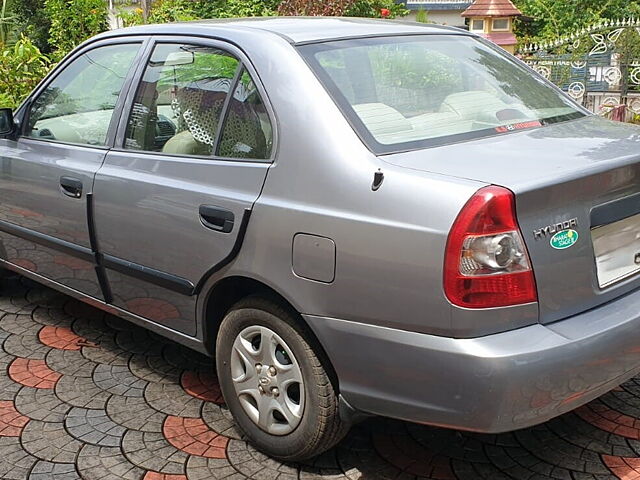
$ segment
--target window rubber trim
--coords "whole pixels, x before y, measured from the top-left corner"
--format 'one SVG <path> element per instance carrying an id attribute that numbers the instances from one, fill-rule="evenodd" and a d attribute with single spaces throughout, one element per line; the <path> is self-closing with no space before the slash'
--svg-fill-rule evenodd
<path id="1" fill-rule="evenodd" d="M 228 116 L 231 100 L 238 86 L 242 73 L 244 70 L 244 64 L 242 60 L 238 59 L 239 62 L 237 66 L 228 92 L 222 107 L 220 118 L 217 126 L 216 127 L 215 138 L 215 143 L 212 156 L 218 156 L 221 142 L 221 139 Z"/>

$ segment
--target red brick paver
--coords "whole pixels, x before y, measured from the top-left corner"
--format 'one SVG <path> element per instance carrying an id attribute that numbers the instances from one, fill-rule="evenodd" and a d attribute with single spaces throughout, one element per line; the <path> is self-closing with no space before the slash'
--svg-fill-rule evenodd
<path id="1" fill-rule="evenodd" d="M 17 278 L 8 282 L 0 303 L 0 343 L 0 479 L 29 480 L 68 480 L 72 478 L 116 480 L 182 480 L 234 478 L 239 480 L 315 478 L 329 480 L 398 478 L 434 480 L 561 479 L 640 480 L 640 376 L 630 380 L 586 406 L 541 425 L 495 436 L 461 432 L 376 418 L 357 424 L 340 444 L 318 458 L 300 464 L 271 460 L 247 443 L 222 400 L 213 360 L 149 335 L 138 328 L 48 290 Z M 162 300 L 140 298 L 132 304 L 158 317 L 176 315 Z M 541 385 L 530 392 L 531 408 L 544 408 L 558 399 Z M 27 250 L 20 258 L 38 258 L 38 262 L 57 263 L 53 254 Z"/>
<path id="2" fill-rule="evenodd" d="M 38 335 L 39 339 L 43 344 L 55 349 L 66 350 L 81 350 L 82 346 L 87 341 L 74 333 L 70 329 L 65 327 L 45 326 L 40 330 Z"/>
<path id="3" fill-rule="evenodd" d="M 50 369 L 46 364 L 44 360 L 36 360 L 17 357 L 9 366 L 9 377 L 15 382 L 25 386 L 43 389 L 53 389 L 62 375 Z"/>
<path id="4" fill-rule="evenodd" d="M 640 480 L 640 458 L 628 458 L 604 455 L 602 457 L 605 464 L 612 472 L 615 475 L 622 480 Z"/>
<path id="5" fill-rule="evenodd" d="M 183 373 L 181 380 L 181 384 L 184 390 L 190 395 L 205 401 L 221 404 L 223 403 L 223 399 L 218 380 L 214 374 L 210 373 L 187 371 Z"/>
<path id="6" fill-rule="evenodd" d="M 589 423 L 605 431 L 636 440 L 640 440 L 640 420 L 618 412 L 609 408 L 605 405 L 601 403 L 591 403 L 575 410 L 576 414 Z"/>
<path id="7" fill-rule="evenodd" d="M 225 454 L 228 438 L 221 435 L 212 430 L 199 418 L 188 418 L 173 416 L 168 416 L 165 421 L 163 427 L 163 433 L 167 440 L 176 448 L 189 454 L 210 458 L 225 458 Z"/>
<path id="8" fill-rule="evenodd" d="M 29 422 L 29 418 L 20 414 L 16 409 L 14 403 L 10 401 L 0 401 L 0 437 L 19 437 L 25 425 Z"/>
<path id="9" fill-rule="evenodd" d="M 143 478 L 143 480 L 187 480 L 187 475 L 170 474 L 166 474 L 155 472 L 148 471 Z"/>

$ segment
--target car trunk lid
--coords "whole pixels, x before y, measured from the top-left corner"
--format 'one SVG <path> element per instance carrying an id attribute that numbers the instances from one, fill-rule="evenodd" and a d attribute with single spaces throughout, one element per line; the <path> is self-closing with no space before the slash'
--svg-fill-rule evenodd
<path id="1" fill-rule="evenodd" d="M 541 323 L 549 323 L 595 307 L 640 287 L 640 129 L 634 126 L 611 122 L 592 116 L 577 120 L 443 147 L 382 156 L 383 160 L 404 167 L 470 179 L 509 188 L 515 195 L 518 221 L 530 255 L 538 288 L 540 319 Z"/>

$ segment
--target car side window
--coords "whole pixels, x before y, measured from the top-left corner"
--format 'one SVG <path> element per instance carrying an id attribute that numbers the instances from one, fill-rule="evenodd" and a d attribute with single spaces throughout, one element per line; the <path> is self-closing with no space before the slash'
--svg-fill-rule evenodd
<path id="1" fill-rule="evenodd" d="M 108 128 L 119 96 L 127 74 L 140 47 L 140 43 L 110 45 L 96 48 L 83 54 L 63 69 L 33 102 L 30 108 L 25 132 L 25 136 L 33 138 L 96 146 L 106 146 Z"/>
<path id="2" fill-rule="evenodd" d="M 213 155 L 216 143 L 216 137 L 224 105 L 240 63 L 238 59 L 223 50 L 211 47 L 177 44 L 160 44 L 155 47 L 135 96 L 127 125 L 124 148 L 129 149 L 183 155 Z"/>
<path id="3" fill-rule="evenodd" d="M 223 157 L 254 159 L 268 159 L 271 154 L 273 132 L 271 122 L 264 103 L 249 73 L 244 68 L 238 83 L 230 100 L 224 123 L 217 155 Z"/>

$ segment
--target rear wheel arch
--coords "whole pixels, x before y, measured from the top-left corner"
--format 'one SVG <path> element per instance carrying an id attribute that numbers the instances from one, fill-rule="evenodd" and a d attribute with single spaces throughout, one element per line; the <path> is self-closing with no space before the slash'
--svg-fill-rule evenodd
<path id="1" fill-rule="evenodd" d="M 225 316 L 236 303 L 248 297 L 259 297 L 264 298 L 286 309 L 297 320 L 296 324 L 314 350 L 324 367 L 335 389 L 339 392 L 339 381 L 333 365 L 318 338 L 299 312 L 286 297 L 267 284 L 249 277 L 239 276 L 230 276 L 222 279 L 212 286 L 206 294 L 201 316 L 201 322 L 204 343 L 207 350 L 211 355 L 215 357 L 215 347 L 220 325 Z"/>

